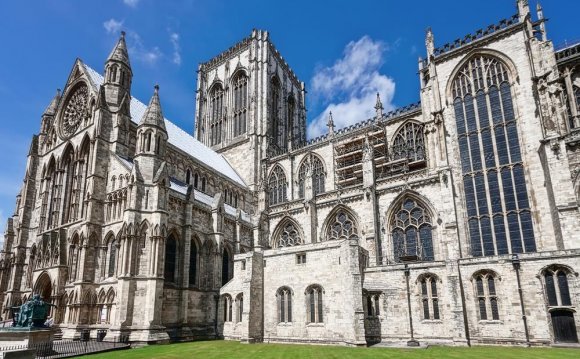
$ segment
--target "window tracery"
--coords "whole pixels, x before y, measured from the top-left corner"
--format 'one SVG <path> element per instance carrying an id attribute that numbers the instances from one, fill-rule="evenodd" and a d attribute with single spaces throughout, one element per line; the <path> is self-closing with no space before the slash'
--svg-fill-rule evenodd
<path id="1" fill-rule="evenodd" d="M 407 122 L 397 133 L 393 141 L 392 151 L 393 159 L 395 160 L 407 158 L 411 162 L 421 161 L 425 160 L 425 153 L 424 126 L 414 122 Z"/>
<path id="2" fill-rule="evenodd" d="M 272 172 L 269 179 L 268 183 L 269 193 L 269 205 L 275 205 L 287 201 L 287 183 L 285 174 L 280 166 L 276 166 Z"/>
<path id="3" fill-rule="evenodd" d="M 475 291 L 478 303 L 480 320 L 499 320 L 498 298 L 496 288 L 496 279 L 494 273 L 490 272 L 481 272 L 475 276 Z"/>
<path id="4" fill-rule="evenodd" d="M 483 256 L 512 253 L 535 252 L 536 248 L 531 215 L 517 129 L 517 120 L 514 110 L 509 72 L 506 66 L 494 57 L 483 55 L 479 55 L 474 57 L 461 68 L 452 84 L 452 92 L 462 169 L 472 256 Z"/>
<path id="5" fill-rule="evenodd" d="M 323 313 L 323 291 L 321 287 L 317 285 L 313 285 L 308 288 L 306 292 L 307 302 L 307 319 L 309 323 L 323 323 L 324 316 Z"/>
<path id="6" fill-rule="evenodd" d="M 571 306 L 572 304 L 568 280 L 568 272 L 563 268 L 555 266 L 544 271 L 544 282 L 546 290 L 547 300 L 549 306 Z"/>
<path id="7" fill-rule="evenodd" d="M 89 94 L 87 85 L 83 83 L 80 83 L 69 98 L 64 108 L 60 123 L 60 129 L 63 137 L 67 138 L 73 135 L 76 131 L 81 123 L 86 121 L 90 118 L 89 107 Z"/>
<path id="8" fill-rule="evenodd" d="M 426 275 L 420 280 L 421 296 L 423 311 L 423 319 L 428 320 L 436 320 L 440 319 L 439 302 L 437 287 L 437 278 L 432 275 Z"/>
<path id="9" fill-rule="evenodd" d="M 241 71 L 236 77 L 233 82 L 234 92 L 234 108 L 233 114 L 234 124 L 234 136 L 236 137 L 245 133 L 247 124 L 248 96 L 248 77 Z"/>
<path id="10" fill-rule="evenodd" d="M 303 162 L 299 170 L 298 179 L 298 191 L 299 189 L 298 198 L 304 198 L 305 194 L 305 186 L 308 175 L 310 171 L 310 173 L 312 184 L 312 188 L 314 196 L 325 192 L 325 176 L 324 167 L 322 161 L 316 156 L 312 156 L 310 161 L 307 160 Z"/>
<path id="11" fill-rule="evenodd" d="M 298 229 L 292 221 L 288 221 L 283 227 L 279 236 L 277 244 L 277 247 L 289 247 L 298 245 L 303 244 L 303 240 L 300 235 L 300 233 Z"/>
<path id="12" fill-rule="evenodd" d="M 358 231 L 356 223 L 352 216 L 346 211 L 341 209 L 334 214 L 330 223 L 328 227 L 326 239 L 328 240 L 349 239 L 358 239 Z"/>
<path id="13" fill-rule="evenodd" d="M 431 218 L 425 209 L 415 200 L 411 198 L 407 198 L 401 201 L 400 207 L 391 220 L 394 257 L 395 262 L 414 260 L 429 261 L 434 260 L 434 255 L 432 239 L 432 225 Z"/>
<path id="14" fill-rule="evenodd" d="M 217 84 L 213 88 L 210 94 L 210 127 L 211 145 L 221 144 L 222 138 L 222 131 L 224 119 L 224 110 L 223 106 L 224 96 L 224 91 L 221 85 Z"/>
<path id="15" fill-rule="evenodd" d="M 278 305 L 278 323 L 292 323 L 292 294 L 291 290 L 287 287 L 282 287 L 278 289 L 276 294 Z"/>

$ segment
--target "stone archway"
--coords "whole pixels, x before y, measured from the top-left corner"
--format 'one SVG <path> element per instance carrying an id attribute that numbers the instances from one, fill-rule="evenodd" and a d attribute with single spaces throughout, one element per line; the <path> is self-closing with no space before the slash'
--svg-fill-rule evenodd
<path id="1" fill-rule="evenodd" d="M 52 290 L 52 282 L 48 273 L 44 272 L 38 278 L 34 287 L 34 294 L 39 294 L 42 299 L 46 302 L 51 302 Z"/>

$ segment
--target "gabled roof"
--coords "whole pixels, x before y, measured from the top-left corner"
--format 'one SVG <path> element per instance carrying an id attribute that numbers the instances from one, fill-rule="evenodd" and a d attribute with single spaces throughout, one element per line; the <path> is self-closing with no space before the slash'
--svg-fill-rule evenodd
<path id="1" fill-rule="evenodd" d="M 164 119 L 168 137 L 168 142 L 197 160 L 227 177 L 242 186 L 246 186 L 243 180 L 223 156 L 212 150 L 190 135 L 166 118 Z M 146 112 L 147 106 L 135 98 L 131 96 L 130 111 L 133 122 L 137 125 Z M 95 90 L 98 91 L 104 80 L 103 76 L 87 65 L 81 62 L 94 85 L 96 86 Z"/>

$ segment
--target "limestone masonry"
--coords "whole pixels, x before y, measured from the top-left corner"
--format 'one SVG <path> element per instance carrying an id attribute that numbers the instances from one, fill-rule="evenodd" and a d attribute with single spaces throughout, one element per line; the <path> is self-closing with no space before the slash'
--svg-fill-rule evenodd
<path id="1" fill-rule="evenodd" d="M 420 102 L 385 114 L 378 94 L 374 117 L 344 129 L 335 129 L 332 115 L 328 113 L 328 134 L 306 141 L 306 88 L 273 45 L 268 32 L 258 30 L 198 68 L 195 133 L 188 134 L 162 116 L 162 91 L 156 85 L 148 106 L 131 97 L 132 70 L 123 33 L 106 61 L 102 75 L 77 59 L 62 92 L 57 93 L 41 116 L 40 132 L 32 137 L 22 189 L 17 195 L 15 212 L 8 220 L 0 262 L 0 317 L 10 321 L 11 309 L 37 293 L 56 306 L 50 313 L 59 336 L 78 339 L 82 329 L 108 329 L 105 341 L 128 336 L 131 342 L 148 343 L 216 337 L 251 342 L 296 342 L 365 345 L 379 342 L 397 344 L 516 344 L 549 345 L 562 342 L 578 343 L 580 292 L 580 44 L 557 48 L 548 40 L 541 6 L 531 15 L 527 0 L 518 0 L 516 15 L 437 48 L 431 30 L 426 31 L 426 59 L 419 59 Z"/>

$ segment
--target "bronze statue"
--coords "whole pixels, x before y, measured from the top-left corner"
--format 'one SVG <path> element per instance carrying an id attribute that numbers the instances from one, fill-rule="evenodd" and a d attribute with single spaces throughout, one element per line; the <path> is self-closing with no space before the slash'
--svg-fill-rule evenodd
<path id="1" fill-rule="evenodd" d="M 43 328 L 51 306 L 56 306 L 46 302 L 41 299 L 39 294 L 35 294 L 31 299 L 19 307 L 19 311 L 14 315 L 13 327 Z"/>

